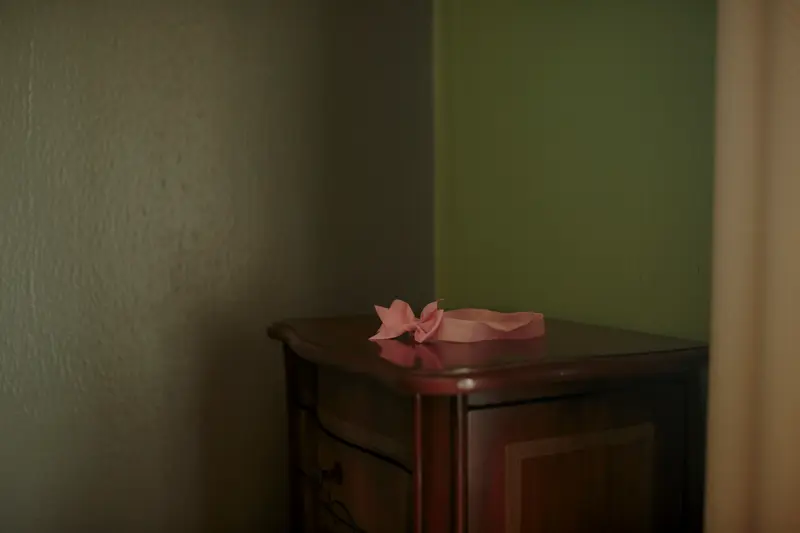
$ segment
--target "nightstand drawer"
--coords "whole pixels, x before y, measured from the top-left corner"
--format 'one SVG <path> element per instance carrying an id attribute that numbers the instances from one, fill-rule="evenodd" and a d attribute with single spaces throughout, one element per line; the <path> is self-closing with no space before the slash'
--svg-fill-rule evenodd
<path id="1" fill-rule="evenodd" d="M 325 434 L 321 434 L 318 439 L 319 453 L 319 464 L 324 478 L 321 484 L 318 505 L 320 528 L 332 533 L 360 531 L 380 533 L 407 533 L 411 531 L 411 487 L 411 474 L 396 466 Z"/>

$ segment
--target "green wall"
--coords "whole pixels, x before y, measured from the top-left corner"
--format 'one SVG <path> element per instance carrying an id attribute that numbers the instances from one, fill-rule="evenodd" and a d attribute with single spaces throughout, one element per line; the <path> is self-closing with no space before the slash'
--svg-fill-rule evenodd
<path id="1" fill-rule="evenodd" d="M 549 0 L 436 0 L 435 44 L 437 175 L 437 291 L 447 307 L 485 306 L 508 310 L 531 309 L 551 316 L 703 339 L 708 329 L 710 243 L 713 161 L 713 116 L 716 4 L 711 0 Z"/>

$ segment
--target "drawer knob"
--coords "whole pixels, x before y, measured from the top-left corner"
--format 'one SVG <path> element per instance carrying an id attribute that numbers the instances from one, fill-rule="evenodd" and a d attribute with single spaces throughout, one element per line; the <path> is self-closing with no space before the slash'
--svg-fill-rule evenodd
<path id="1" fill-rule="evenodd" d="M 343 481 L 343 472 L 341 464 L 337 460 L 334 464 L 332 468 L 325 470 L 321 470 L 321 483 L 327 483 L 325 482 L 331 483 L 335 485 L 342 485 Z"/>

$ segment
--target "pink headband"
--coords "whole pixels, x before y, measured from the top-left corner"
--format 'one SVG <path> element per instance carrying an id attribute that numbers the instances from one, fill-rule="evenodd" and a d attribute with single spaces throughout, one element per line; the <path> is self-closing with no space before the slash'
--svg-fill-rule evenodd
<path id="1" fill-rule="evenodd" d="M 407 333 L 412 334 L 415 341 L 419 343 L 438 341 L 466 343 L 502 339 L 528 339 L 543 336 L 545 332 L 544 318 L 543 314 L 530 312 L 503 313 L 482 309 L 461 309 L 445 311 L 438 308 L 438 300 L 426 305 L 418 319 L 410 306 L 402 300 L 394 300 L 389 308 L 374 306 L 382 324 L 377 333 L 369 339 L 375 341 L 395 338 Z"/>

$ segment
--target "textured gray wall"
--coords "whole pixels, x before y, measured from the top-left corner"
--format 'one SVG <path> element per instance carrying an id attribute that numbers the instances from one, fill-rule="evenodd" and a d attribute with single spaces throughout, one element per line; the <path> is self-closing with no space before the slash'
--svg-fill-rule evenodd
<path id="1" fill-rule="evenodd" d="M 96 2 L 88 0 L 0 2 L 0 530 L 9 532 L 124 531 L 228 531 L 279 530 L 284 519 L 284 448 L 283 389 L 279 349 L 264 338 L 265 325 L 280 316 L 360 311 L 399 295 L 419 304 L 432 295 L 432 175 L 429 5 L 427 1 L 347 0 Z"/>

